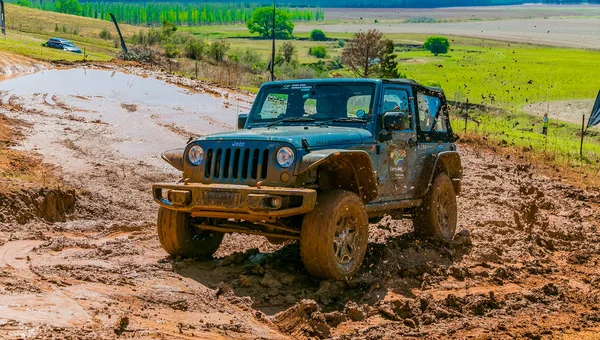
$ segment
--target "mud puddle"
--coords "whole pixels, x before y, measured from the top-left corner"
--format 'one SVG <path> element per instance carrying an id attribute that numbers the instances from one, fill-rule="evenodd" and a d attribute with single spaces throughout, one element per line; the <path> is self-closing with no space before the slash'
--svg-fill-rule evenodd
<path id="1" fill-rule="evenodd" d="M 168 84 L 159 80 L 120 72 L 95 69 L 69 69 L 65 70 L 48 70 L 0 82 L 0 89 L 3 104 L 12 101 L 23 102 L 29 110 L 35 110 L 51 114 L 55 117 L 97 124 L 106 124 L 115 128 L 110 131 L 118 141 L 110 146 L 127 156 L 142 157 L 156 154 L 158 150 L 181 147 L 182 137 L 224 131 L 235 127 L 237 114 L 248 111 L 248 105 L 243 98 L 233 98 L 227 106 L 221 98 L 208 94 L 199 94 L 189 90 Z M 52 135 L 47 130 L 49 139 L 57 139 L 57 135 Z"/>

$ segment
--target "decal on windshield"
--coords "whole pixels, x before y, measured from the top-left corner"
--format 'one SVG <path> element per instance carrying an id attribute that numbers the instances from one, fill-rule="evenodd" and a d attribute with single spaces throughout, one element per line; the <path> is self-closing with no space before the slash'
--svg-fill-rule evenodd
<path id="1" fill-rule="evenodd" d="M 283 85 L 281 89 L 292 90 L 310 91 L 314 88 L 314 84 L 305 84 L 299 83 L 301 84 L 291 84 Z"/>

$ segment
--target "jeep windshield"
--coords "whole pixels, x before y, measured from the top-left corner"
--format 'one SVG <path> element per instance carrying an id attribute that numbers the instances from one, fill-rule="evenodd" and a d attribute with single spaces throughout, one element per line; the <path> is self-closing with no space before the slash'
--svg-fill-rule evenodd
<path id="1" fill-rule="evenodd" d="M 348 124 L 357 125 L 367 123 L 371 116 L 375 88 L 375 84 L 369 83 L 350 83 L 346 82 L 332 83 L 305 82 L 299 83 L 275 85 L 263 87 L 258 96 L 249 118 L 249 124 L 256 126 L 292 125 Z"/>

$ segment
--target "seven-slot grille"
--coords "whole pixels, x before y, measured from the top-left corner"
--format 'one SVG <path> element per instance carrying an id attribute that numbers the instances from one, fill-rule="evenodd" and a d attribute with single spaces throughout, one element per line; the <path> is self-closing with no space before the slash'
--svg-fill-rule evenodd
<path id="1" fill-rule="evenodd" d="M 210 180 L 224 179 L 245 181 L 248 180 L 260 180 L 265 179 L 267 175 L 270 151 L 269 149 L 249 148 L 207 148 L 205 156 L 204 178 Z"/>

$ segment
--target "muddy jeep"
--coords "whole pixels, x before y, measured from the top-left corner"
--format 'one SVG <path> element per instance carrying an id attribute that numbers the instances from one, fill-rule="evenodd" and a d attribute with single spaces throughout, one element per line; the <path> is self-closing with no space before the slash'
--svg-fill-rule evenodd
<path id="1" fill-rule="evenodd" d="M 245 233 L 265 236 L 271 243 L 299 240 L 302 260 L 311 275 L 333 279 L 347 279 L 357 272 L 364 258 L 368 242 L 369 224 L 387 214 L 395 218 L 412 217 L 416 236 L 452 240 L 457 222 L 456 195 L 460 192 L 462 172 L 461 160 L 455 145 L 444 94 L 441 89 L 422 86 L 410 80 L 342 79 L 269 82 L 262 86 L 249 113 L 238 116 L 238 131 L 216 134 L 190 140 L 185 148 L 164 153 L 162 158 L 184 174 L 178 184 L 157 184 L 153 186 L 154 199 L 160 206 L 158 217 L 158 235 L 163 248 L 172 256 L 209 257 L 218 249 L 225 233 Z"/>

